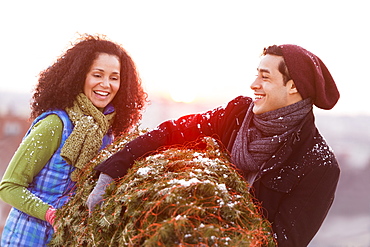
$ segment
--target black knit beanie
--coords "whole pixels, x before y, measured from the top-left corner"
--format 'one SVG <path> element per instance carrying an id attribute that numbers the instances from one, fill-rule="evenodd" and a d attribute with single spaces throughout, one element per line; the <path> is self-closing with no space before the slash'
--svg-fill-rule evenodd
<path id="1" fill-rule="evenodd" d="M 328 110 L 334 107 L 339 98 L 339 92 L 333 79 L 329 71 L 323 62 L 314 54 L 297 45 L 286 44 L 278 46 L 282 49 L 283 56 L 290 75 L 303 99 L 310 98 L 312 99 L 314 105 L 320 108 Z"/>

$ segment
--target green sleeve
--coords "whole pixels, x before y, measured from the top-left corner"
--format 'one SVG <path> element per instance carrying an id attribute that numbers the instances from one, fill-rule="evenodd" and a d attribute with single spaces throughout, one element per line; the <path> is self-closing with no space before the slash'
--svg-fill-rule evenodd
<path id="1" fill-rule="evenodd" d="M 45 220 L 45 214 L 50 205 L 44 202 L 33 194 L 27 189 L 28 185 L 32 182 L 34 178 L 46 164 L 58 148 L 62 137 L 63 123 L 57 115 L 53 114 L 41 120 L 34 126 L 28 136 L 24 138 L 11 160 L 5 172 L 0 184 L 0 197 L 3 201 L 20 210 L 30 215 L 40 219 Z"/>

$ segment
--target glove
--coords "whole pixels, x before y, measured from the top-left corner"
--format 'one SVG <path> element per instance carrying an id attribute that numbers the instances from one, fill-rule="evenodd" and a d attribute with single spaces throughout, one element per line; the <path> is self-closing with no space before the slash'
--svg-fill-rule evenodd
<path id="1" fill-rule="evenodd" d="M 102 173 L 99 176 L 99 178 L 96 185 L 93 190 L 90 194 L 88 198 L 86 203 L 88 207 L 90 215 L 94 210 L 95 206 L 98 204 L 100 205 L 103 201 L 103 196 L 107 187 L 113 180 L 109 175 Z"/>
<path id="2" fill-rule="evenodd" d="M 54 223 L 56 215 L 55 216 L 56 212 L 56 209 L 51 206 L 50 206 L 47 211 L 45 215 L 45 217 L 46 221 L 52 225 L 54 229 L 55 233 L 56 231 L 56 226 L 55 228 Z"/>
<path id="3" fill-rule="evenodd" d="M 102 162 L 102 163 L 95 167 L 95 170 L 99 171 L 108 175 L 115 179 L 115 178 L 119 178 L 124 176 L 127 172 L 127 170 L 131 167 L 134 162 L 135 158 L 133 154 L 131 154 L 128 148 L 126 148 L 116 153 L 106 160 Z"/>

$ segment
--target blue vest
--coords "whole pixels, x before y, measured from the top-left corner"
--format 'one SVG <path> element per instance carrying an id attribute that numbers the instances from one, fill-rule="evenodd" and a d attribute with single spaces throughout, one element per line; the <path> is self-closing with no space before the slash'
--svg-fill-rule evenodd
<path id="1" fill-rule="evenodd" d="M 61 150 L 65 142 L 71 133 L 74 127 L 66 112 L 62 110 L 55 110 L 46 112 L 37 117 L 26 134 L 27 137 L 33 126 L 39 121 L 52 114 L 56 114 L 63 121 L 63 128 L 61 144 L 48 162 L 40 172 L 34 177 L 33 182 L 29 185 L 28 190 L 43 201 L 51 205 L 55 208 L 60 208 L 69 201 L 70 197 L 74 195 L 76 183 L 71 180 L 70 176 L 76 167 L 70 165 L 60 156 Z M 53 227 L 47 222 L 31 216 L 14 208 L 12 208 L 4 228 L 1 243 L 1 247 L 10 246 L 46 246 L 51 240 L 53 232 Z M 111 134 L 104 135 L 101 149 L 112 142 L 113 138 Z"/>

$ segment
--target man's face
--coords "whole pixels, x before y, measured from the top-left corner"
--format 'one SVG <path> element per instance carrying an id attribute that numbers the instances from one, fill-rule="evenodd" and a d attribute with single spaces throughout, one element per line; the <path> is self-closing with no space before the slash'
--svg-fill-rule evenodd
<path id="1" fill-rule="evenodd" d="M 291 99 L 291 88 L 293 83 L 292 79 L 284 86 L 283 75 L 279 72 L 278 67 L 280 63 L 284 58 L 280 56 L 270 55 L 265 55 L 261 60 L 259 65 L 257 69 L 258 72 L 257 77 L 250 87 L 254 92 L 255 96 L 253 112 L 256 114 L 260 114 L 278 109 L 289 105 L 293 103 Z"/>

